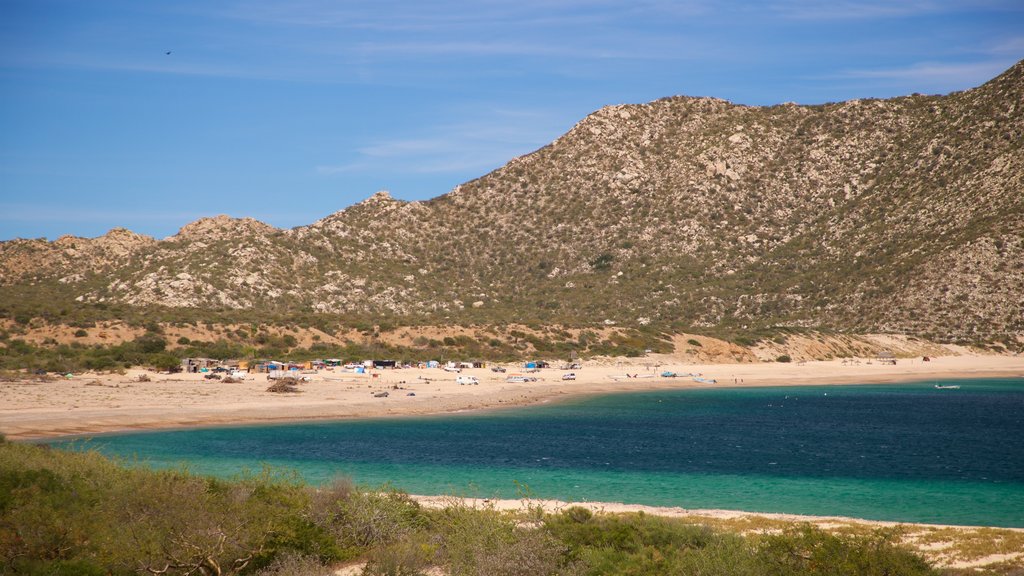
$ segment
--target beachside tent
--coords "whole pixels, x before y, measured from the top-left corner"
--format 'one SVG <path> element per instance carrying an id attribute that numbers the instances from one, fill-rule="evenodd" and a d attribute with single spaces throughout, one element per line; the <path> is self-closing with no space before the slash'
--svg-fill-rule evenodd
<path id="1" fill-rule="evenodd" d="M 190 373 L 205 372 L 214 367 L 220 364 L 219 360 L 207 358 L 186 358 L 181 361 L 181 369 L 185 372 Z"/>
<path id="2" fill-rule="evenodd" d="M 286 370 L 287 366 L 283 362 L 275 361 L 268 361 L 257 369 L 261 372 L 268 372 L 282 370 Z"/>

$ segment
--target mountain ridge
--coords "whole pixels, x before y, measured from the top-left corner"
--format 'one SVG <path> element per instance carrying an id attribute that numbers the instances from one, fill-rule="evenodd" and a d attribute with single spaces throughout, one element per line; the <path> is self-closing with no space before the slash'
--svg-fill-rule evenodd
<path id="1" fill-rule="evenodd" d="M 813 105 L 745 106 L 714 98 L 675 96 L 646 103 L 606 106 L 589 115 L 551 143 L 431 200 L 406 202 L 382 192 L 310 224 L 284 230 L 251 219 L 203 218 L 164 240 L 130 239 L 115 256 L 98 248 L 70 256 L 68 243 L 17 240 L 0 243 L 0 293 L 23 293 L 18 286 L 62 284 L 58 292 L 85 305 L 106 302 L 175 308 L 276 310 L 391 318 L 401 323 L 426 317 L 461 322 L 611 323 L 703 328 L 778 325 L 858 331 L 902 332 L 947 338 L 1017 336 L 1024 332 L 1024 176 L 1024 60 L 980 87 L 943 96 L 916 95 Z M 83 270 L 68 274 L 72 261 Z"/>

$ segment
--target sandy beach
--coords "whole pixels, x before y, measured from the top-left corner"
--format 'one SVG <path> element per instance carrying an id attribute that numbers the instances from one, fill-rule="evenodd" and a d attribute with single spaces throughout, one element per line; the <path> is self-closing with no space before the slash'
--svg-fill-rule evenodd
<path id="1" fill-rule="evenodd" d="M 301 375 L 309 378 L 298 393 L 270 393 L 266 374 L 250 374 L 239 384 L 204 379 L 202 374 L 162 374 L 133 369 L 125 374 L 80 374 L 43 382 L 28 378 L 0 383 L 0 431 L 14 441 L 148 429 L 312 420 L 427 415 L 531 405 L 583 395 L 635 391 L 708 387 L 831 385 L 920 381 L 980 377 L 1024 377 L 1024 356 L 960 355 L 936 357 L 925 363 L 921 358 L 900 358 L 895 366 L 866 359 L 821 361 L 801 363 L 683 364 L 669 356 L 585 362 L 574 380 L 562 380 L 565 371 L 551 368 L 528 374 L 518 366 L 507 366 L 504 374 L 485 369 L 467 369 L 458 374 L 438 369 L 383 369 L 360 375 L 335 369 Z M 514 373 L 538 378 L 535 382 L 508 383 L 505 379 Z M 476 376 L 478 385 L 457 384 L 456 376 Z M 690 373 L 717 383 L 696 382 Z M 667 371 L 679 374 L 674 379 L 660 376 Z M 374 396 L 386 390 L 388 397 Z"/>

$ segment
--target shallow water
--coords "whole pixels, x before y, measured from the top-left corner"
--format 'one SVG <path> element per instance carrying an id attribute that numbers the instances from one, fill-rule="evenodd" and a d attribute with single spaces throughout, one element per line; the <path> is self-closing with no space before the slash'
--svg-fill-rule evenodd
<path id="1" fill-rule="evenodd" d="M 654 505 L 856 517 L 896 521 L 1024 527 L 1024 379 L 959 380 L 960 390 L 936 390 L 931 382 L 921 384 L 681 390 L 607 395 L 558 404 L 495 412 L 430 417 L 216 428 L 100 436 L 88 444 L 106 453 L 138 457 L 157 467 L 185 463 L 195 471 L 226 476 L 267 463 L 294 469 L 311 482 L 324 482 L 343 474 L 368 485 L 388 482 L 411 493 L 506 497 L 521 495 L 576 501 L 610 501 Z"/>

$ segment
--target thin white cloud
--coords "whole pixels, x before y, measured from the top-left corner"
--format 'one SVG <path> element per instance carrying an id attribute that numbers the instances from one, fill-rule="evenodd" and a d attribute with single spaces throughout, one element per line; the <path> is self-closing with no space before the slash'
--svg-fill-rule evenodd
<path id="1" fill-rule="evenodd" d="M 127 210 L 111 209 L 63 208 L 50 205 L 44 207 L 20 204 L 18 205 L 0 205 L 0 220 L 17 222 L 26 221 L 85 222 L 103 221 L 113 219 L 123 220 L 140 219 L 151 221 L 163 221 L 176 220 L 191 216 L 193 212 L 153 210 Z"/>
<path id="2" fill-rule="evenodd" d="M 572 40 L 573 44 L 517 42 L 492 42 L 480 40 L 454 41 L 436 41 L 428 40 L 412 42 L 364 42 L 359 45 L 357 51 L 365 58 L 384 57 L 410 59 L 433 58 L 439 56 L 482 57 L 500 56 L 553 58 L 575 60 L 608 60 L 613 59 L 655 61 L 692 61 L 704 58 L 708 47 L 691 38 L 662 38 L 655 36 L 645 36 L 614 43 L 600 42 L 577 38 Z"/>
<path id="3" fill-rule="evenodd" d="M 559 133 L 558 125 L 548 113 L 518 110 L 502 109 L 494 110 L 468 121 L 432 126 L 418 136 L 383 139 L 354 150 L 349 161 L 333 164 L 323 164 L 315 167 L 316 173 L 326 176 L 363 172 L 382 171 L 412 174 L 456 174 L 471 171 L 485 171 L 499 167 L 515 157 L 532 151 L 552 141 Z"/>
<path id="4" fill-rule="evenodd" d="M 1000 11 L 1020 11 L 1020 4 L 1007 0 L 840 0 L 828 2 L 817 0 L 782 0 L 769 5 L 770 10 L 786 18 L 796 20 L 865 20 L 910 17 L 941 13 L 987 10 Z"/>
<path id="5" fill-rule="evenodd" d="M 810 0 L 789 0 L 770 5 L 772 10 L 787 18 L 799 20 L 861 20 L 901 16 L 931 12 L 935 10 L 935 3 L 926 1 L 916 2 L 899 2 L 847 1 L 821 2 Z"/>
<path id="6" fill-rule="evenodd" d="M 970 87 L 986 81 L 1001 73 L 1011 66 L 1015 62 L 1003 60 L 971 63 L 942 63 L 926 62 L 907 66 L 888 68 L 849 70 L 841 72 L 830 77 L 845 79 L 892 79 L 925 84 L 954 82 Z"/>
<path id="7" fill-rule="evenodd" d="M 1018 58 L 1024 58 L 1024 36 L 1017 36 L 1004 39 L 996 42 L 987 48 L 984 52 L 997 55 L 1006 55 Z"/>
<path id="8" fill-rule="evenodd" d="M 477 0 L 444 0 L 426 3 L 412 3 L 400 0 L 384 0 L 363 4 L 343 4 L 329 0 L 308 0 L 300 2 L 280 2 L 272 0 L 258 0 L 240 3 L 218 14 L 223 17 L 263 23 L 318 28 L 332 28 L 386 32 L 446 32 L 476 28 L 509 29 L 523 27 L 550 27 L 583 26 L 617 22 L 621 17 L 647 13 L 671 17 L 686 17 L 709 12 L 715 4 L 707 0 L 637 0 L 627 3 L 610 0 L 520 0 L 516 2 Z"/>
<path id="9" fill-rule="evenodd" d="M 350 164 L 330 165 L 317 165 L 314 169 L 317 174 L 324 175 L 334 175 L 361 171 L 371 168 L 367 163 L 351 163 Z"/>
<path id="10" fill-rule="evenodd" d="M 2 61 L 4 65 L 12 67 L 97 70 L 119 72 L 252 80 L 333 84 L 354 84 L 352 75 L 325 75 L 322 70 L 306 70 L 272 65 L 243 67 L 230 64 L 202 63 L 181 58 L 166 57 L 161 53 L 154 53 L 150 59 L 131 59 L 85 54 L 52 53 L 48 54 L 11 54 Z"/>

